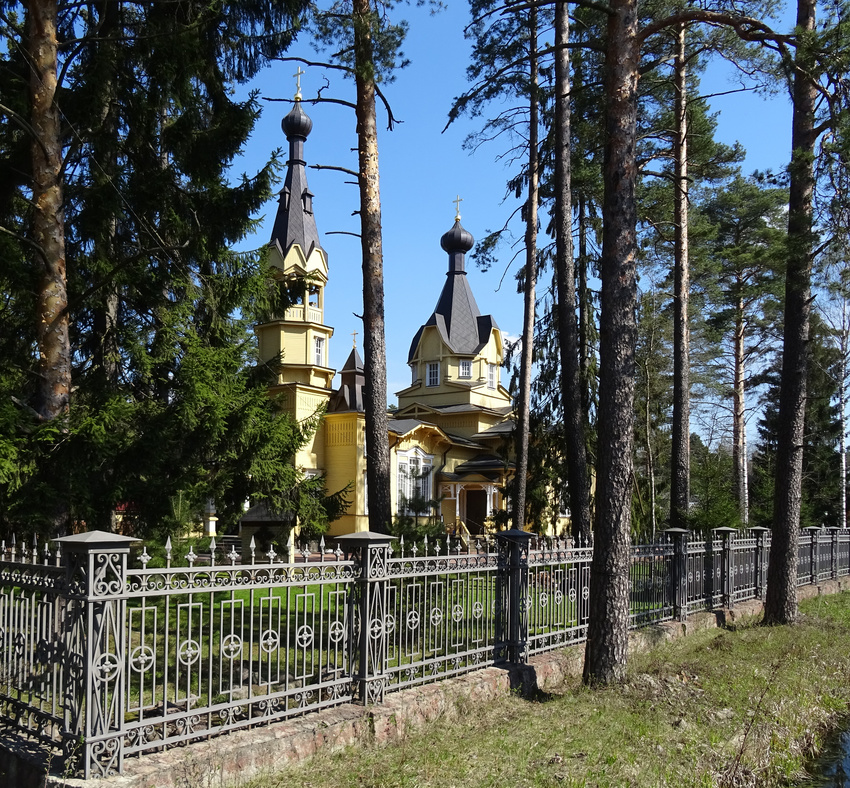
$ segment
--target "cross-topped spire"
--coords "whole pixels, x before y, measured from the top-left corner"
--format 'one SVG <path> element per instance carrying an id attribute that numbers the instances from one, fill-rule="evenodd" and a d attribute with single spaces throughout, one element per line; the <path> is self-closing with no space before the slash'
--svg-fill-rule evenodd
<path id="1" fill-rule="evenodd" d="M 297 71 L 293 75 L 296 79 L 296 87 L 295 100 L 299 101 L 302 100 L 301 83 L 301 76 L 306 73 L 301 68 L 299 64 Z"/>
<path id="2" fill-rule="evenodd" d="M 353 347 L 355 350 L 357 346 L 356 342 L 356 338 L 358 334 L 357 330 L 352 332 L 353 342 Z"/>
<path id="3" fill-rule="evenodd" d="M 461 217 L 459 206 L 463 199 L 457 195 L 455 200 L 453 201 L 456 207 L 456 212 L 455 221 L 460 221 Z"/>

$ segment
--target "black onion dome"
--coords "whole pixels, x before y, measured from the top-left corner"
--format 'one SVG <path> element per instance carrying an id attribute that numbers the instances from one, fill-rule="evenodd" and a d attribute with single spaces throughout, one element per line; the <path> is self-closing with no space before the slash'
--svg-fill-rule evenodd
<path id="1" fill-rule="evenodd" d="M 287 138 L 297 136 L 306 138 L 311 132 L 313 125 L 312 121 L 309 117 L 303 110 L 300 101 L 296 101 L 291 111 L 282 119 L 281 126 L 283 131 Z"/>
<path id="2" fill-rule="evenodd" d="M 441 246 L 443 250 L 450 254 L 455 253 L 465 253 L 469 251 L 474 244 L 474 239 L 471 233 L 464 229 L 460 223 L 460 219 L 456 219 L 454 226 L 441 237 Z"/>

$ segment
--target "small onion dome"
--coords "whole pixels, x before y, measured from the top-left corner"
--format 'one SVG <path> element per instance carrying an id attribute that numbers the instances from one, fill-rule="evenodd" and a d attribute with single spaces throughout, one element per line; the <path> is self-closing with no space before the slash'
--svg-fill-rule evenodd
<path id="1" fill-rule="evenodd" d="M 469 251 L 474 244 L 474 239 L 471 233 L 464 229 L 460 223 L 460 219 L 456 219 L 453 227 L 441 237 L 441 246 L 443 250 L 450 254 L 455 253 L 465 253 Z"/>
<path id="2" fill-rule="evenodd" d="M 301 137 L 306 138 L 312 130 L 313 123 L 303 110 L 300 102 L 297 99 L 292 109 L 282 120 L 281 125 L 283 131 L 287 138 L 294 137 Z"/>

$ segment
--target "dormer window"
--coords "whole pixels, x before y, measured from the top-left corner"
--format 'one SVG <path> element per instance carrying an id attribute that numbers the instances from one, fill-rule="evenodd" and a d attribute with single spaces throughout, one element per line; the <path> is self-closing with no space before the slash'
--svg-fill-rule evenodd
<path id="1" fill-rule="evenodd" d="M 426 385 L 429 387 L 435 387 L 440 385 L 440 366 L 439 362 L 428 362 L 427 367 Z"/>
<path id="2" fill-rule="evenodd" d="M 304 212 L 312 214 L 313 212 L 313 207 L 312 203 L 313 195 L 309 190 L 305 190 L 302 196 L 303 208 Z"/>
<path id="3" fill-rule="evenodd" d="M 472 377 L 472 361 L 467 359 L 468 360 L 461 360 L 459 363 L 459 378 L 468 379 Z"/>
<path id="4" fill-rule="evenodd" d="M 284 211 L 288 211 L 290 206 L 290 200 L 291 194 L 289 188 L 284 188 L 282 195 L 282 203 Z"/>

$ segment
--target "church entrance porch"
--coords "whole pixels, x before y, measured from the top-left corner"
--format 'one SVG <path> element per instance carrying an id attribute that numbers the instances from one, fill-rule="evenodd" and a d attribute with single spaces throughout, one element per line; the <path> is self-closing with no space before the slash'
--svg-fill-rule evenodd
<path id="1" fill-rule="evenodd" d="M 500 498 L 500 488 L 494 483 L 483 481 L 451 481 L 441 483 L 440 488 L 443 518 L 449 532 L 461 537 L 468 534 L 473 536 L 486 534 L 489 526 L 488 519 L 499 506 Z"/>

